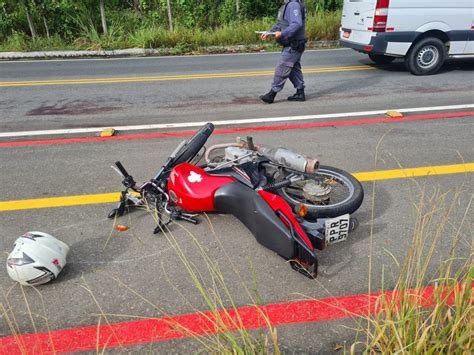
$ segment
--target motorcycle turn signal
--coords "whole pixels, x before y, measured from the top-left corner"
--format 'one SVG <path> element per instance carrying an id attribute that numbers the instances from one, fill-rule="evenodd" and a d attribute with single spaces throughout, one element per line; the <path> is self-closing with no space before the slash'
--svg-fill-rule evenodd
<path id="1" fill-rule="evenodd" d="M 305 218 L 307 216 L 308 212 L 308 210 L 306 206 L 302 203 L 299 206 L 298 210 L 298 214 L 301 218 Z"/>

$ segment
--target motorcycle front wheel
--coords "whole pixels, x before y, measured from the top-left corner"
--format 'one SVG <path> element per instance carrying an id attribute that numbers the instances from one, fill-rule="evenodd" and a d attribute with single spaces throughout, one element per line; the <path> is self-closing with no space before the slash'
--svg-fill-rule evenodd
<path id="1" fill-rule="evenodd" d="M 320 166 L 317 172 L 313 174 L 303 174 L 306 180 L 296 182 L 277 191 L 278 194 L 282 197 L 295 209 L 304 204 L 307 209 L 307 217 L 312 218 L 331 218 L 355 212 L 361 206 L 364 196 L 364 192 L 362 186 L 359 181 L 347 172 L 330 166 Z M 291 173 L 284 173 L 287 175 Z"/>

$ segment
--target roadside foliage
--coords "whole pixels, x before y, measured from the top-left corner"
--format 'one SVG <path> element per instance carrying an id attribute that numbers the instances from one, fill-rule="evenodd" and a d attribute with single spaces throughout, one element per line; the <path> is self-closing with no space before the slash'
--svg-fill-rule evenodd
<path id="1" fill-rule="evenodd" d="M 0 50 L 29 50 L 67 47 L 72 48 L 115 48 L 123 46 L 150 47 L 162 47 L 179 44 L 192 47 L 200 44 L 190 38 L 195 34 L 204 38 L 199 40 L 208 45 L 246 44 L 257 41 L 252 31 L 256 28 L 262 31 L 262 25 L 269 26 L 275 19 L 277 11 L 283 1 L 273 0 L 124 0 L 0 0 Z M 306 5 L 310 20 L 317 21 L 311 28 L 322 28 L 322 32 L 312 35 L 321 39 L 329 39 L 335 35 L 334 28 L 338 28 L 340 20 L 339 13 L 343 0 L 306 0 Z M 220 32 L 221 38 L 217 41 L 213 38 L 216 32 Z"/>

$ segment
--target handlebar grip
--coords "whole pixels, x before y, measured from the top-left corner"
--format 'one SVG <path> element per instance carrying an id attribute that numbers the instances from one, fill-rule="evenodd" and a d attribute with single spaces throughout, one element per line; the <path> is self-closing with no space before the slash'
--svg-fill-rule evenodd
<path id="1" fill-rule="evenodd" d="M 202 133 L 206 136 L 209 137 L 213 132 L 215 127 L 214 124 L 209 122 L 210 123 L 207 123 L 201 128 L 200 133 Z"/>
<path id="2" fill-rule="evenodd" d="M 116 167 L 117 167 L 124 177 L 126 178 L 130 176 L 124 167 L 120 162 L 121 161 L 116 161 L 118 162 L 115 162 Z"/>
<path id="3" fill-rule="evenodd" d="M 207 140 L 214 130 L 214 125 L 211 123 L 207 123 L 197 131 L 186 143 L 184 147 L 180 151 L 176 153 L 176 157 L 170 162 L 170 165 L 174 166 L 181 163 L 190 161 L 193 158 L 198 154 L 199 150 L 203 147 Z"/>

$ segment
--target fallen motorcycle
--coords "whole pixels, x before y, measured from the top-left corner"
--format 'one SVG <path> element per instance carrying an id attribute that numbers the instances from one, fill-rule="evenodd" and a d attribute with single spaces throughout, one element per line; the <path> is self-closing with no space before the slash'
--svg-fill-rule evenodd
<path id="1" fill-rule="evenodd" d="M 122 183 L 125 187 L 118 206 L 110 212 L 109 218 L 119 217 L 131 208 L 146 207 L 156 212 L 158 222 L 154 232 L 159 233 L 172 221 L 180 220 L 195 224 L 199 222 L 196 214 L 204 212 L 222 212 L 234 215 L 249 229 L 259 243 L 288 260 L 292 268 L 311 278 L 317 277 L 318 262 L 315 250 L 322 250 L 328 245 L 346 240 L 348 236 L 357 226 L 357 220 L 350 215 L 361 206 L 364 194 L 361 184 L 349 173 L 332 167 L 319 165 L 318 160 L 301 155 L 284 148 L 272 148 L 254 144 L 252 137 L 240 138 L 234 143 L 214 145 L 206 149 L 204 145 L 214 130 L 213 123 L 207 123 L 188 140 L 181 142 L 152 179 L 139 186 L 119 161 L 113 167 L 123 178 Z"/>

